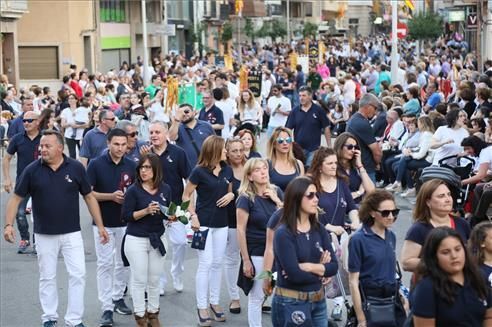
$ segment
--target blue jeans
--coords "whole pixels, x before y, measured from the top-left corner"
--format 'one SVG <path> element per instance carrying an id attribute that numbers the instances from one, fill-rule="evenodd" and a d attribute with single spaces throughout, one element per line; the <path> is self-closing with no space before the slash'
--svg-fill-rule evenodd
<path id="1" fill-rule="evenodd" d="M 305 303 L 307 301 L 296 300 L 298 299 L 289 298 L 277 295 L 274 295 L 272 301 L 272 325 L 275 327 L 281 327 L 285 326 L 285 319 L 284 314 L 285 306 L 289 304 L 301 303 Z M 321 301 L 311 303 L 311 311 L 312 327 L 328 327 L 328 314 L 327 312 L 326 299 L 319 300 Z"/>
<path id="2" fill-rule="evenodd" d="M 19 205 L 16 217 L 17 227 L 18 227 L 21 238 L 21 240 L 25 240 L 29 241 L 30 239 L 29 228 L 29 224 L 26 215 L 26 207 L 30 197 L 26 196 L 21 202 Z"/>
<path id="3" fill-rule="evenodd" d="M 397 175 L 396 180 L 399 182 L 406 181 L 407 188 L 414 188 L 414 183 L 413 179 L 411 175 L 411 171 L 418 170 L 418 169 L 427 167 L 431 165 L 425 158 L 417 160 L 407 156 L 408 157 L 402 157 L 399 163 L 397 170 Z"/>
<path id="4" fill-rule="evenodd" d="M 305 167 L 309 167 L 311 166 L 315 151 L 310 151 L 303 149 L 304 154 L 306 159 L 305 162 Z"/>

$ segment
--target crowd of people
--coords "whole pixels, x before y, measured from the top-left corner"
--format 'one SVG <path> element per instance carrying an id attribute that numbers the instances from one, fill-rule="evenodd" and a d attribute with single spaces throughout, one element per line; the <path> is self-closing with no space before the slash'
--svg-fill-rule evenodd
<path id="1" fill-rule="evenodd" d="M 10 242 L 16 241 L 15 221 L 20 236 L 18 254 L 36 253 L 39 264 L 39 290 L 43 327 L 56 326 L 58 320 L 56 276 L 57 253 L 63 254 L 69 276 L 68 305 L 64 320 L 68 326 L 83 327 L 85 278 L 84 243 L 80 227 L 79 194 L 83 196 L 92 217 L 97 266 L 97 292 L 101 307 L 100 326 L 114 326 L 113 313 L 134 316 L 137 327 L 165 325 L 166 317 L 160 316 L 160 298 L 166 291 L 165 255 L 172 255 L 171 282 L 179 294 L 184 288 L 185 257 L 190 240 L 198 255 L 195 284 L 197 323 L 209 327 L 213 321 L 228 321 L 219 295 L 225 279 L 230 314 L 241 314 L 240 289 L 247 295 L 247 318 L 249 326 L 262 326 L 262 313 L 270 311 L 273 326 L 328 326 L 328 320 L 342 321 L 343 296 L 326 292 L 347 285 L 354 305 L 347 315 L 358 326 L 401 326 L 410 322 L 417 326 L 492 326 L 492 223 L 486 218 L 492 195 L 492 60 L 479 67 L 474 53 L 450 46 L 442 38 L 416 54 L 415 45 L 404 41 L 399 48 L 397 80 L 390 79 L 390 44 L 383 35 L 350 42 L 329 39 L 320 61 L 305 68 L 295 62 L 296 53 L 304 52 L 305 42 L 258 47 L 254 44 L 243 48 L 244 67 L 234 66 L 232 70 L 215 66 L 211 56 L 186 58 L 178 53 L 154 60 L 149 68 L 140 61 L 102 75 L 72 66 L 54 97 L 48 86 L 17 90 L 3 76 L 0 85 L 2 111 L 0 137 L 6 152 L 2 162 L 4 190 L 10 193 L 3 236 Z M 460 184 L 468 189 L 463 197 L 456 186 L 439 179 L 421 180 L 426 167 L 468 168 Z M 402 241 L 391 229 L 401 210 L 397 206 L 400 196 L 414 203 L 413 223 Z M 240 77 L 242 68 L 262 71 L 261 89 L 257 97 Z M 194 87 L 193 104 L 180 93 L 178 102 L 170 104 L 171 80 Z M 187 225 L 165 210 L 186 203 L 189 220 Z M 412 273 L 409 297 L 404 290 L 400 268 Z M 16 179 L 13 183 L 9 166 L 16 155 Z M 153 72 L 148 84 L 142 78 L 143 68 Z M 334 310 L 328 313 L 326 297 L 334 299 Z M 396 254 L 396 242 L 404 243 L 400 255 Z M 26 215 L 33 216 L 32 236 Z M 131 296 L 131 307 L 125 301 L 126 290 Z M 459 167 L 464 158 L 472 164 Z"/>

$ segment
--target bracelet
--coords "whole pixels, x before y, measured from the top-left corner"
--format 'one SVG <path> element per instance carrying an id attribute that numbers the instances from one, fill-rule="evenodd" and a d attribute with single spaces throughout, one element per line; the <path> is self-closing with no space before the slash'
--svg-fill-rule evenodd
<path id="1" fill-rule="evenodd" d="M 7 223 L 4 227 L 5 230 L 8 226 L 13 227 L 13 225 L 8 223 L 8 225 Z"/>
<path id="2" fill-rule="evenodd" d="M 364 166 L 362 165 L 360 166 L 356 166 L 357 170 L 358 168 L 359 170 L 364 168 Z"/>

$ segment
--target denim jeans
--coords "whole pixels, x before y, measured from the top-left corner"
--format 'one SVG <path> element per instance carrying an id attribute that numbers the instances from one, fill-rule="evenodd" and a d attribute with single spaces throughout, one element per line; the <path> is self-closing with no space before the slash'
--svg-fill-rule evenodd
<path id="1" fill-rule="evenodd" d="M 305 150 L 303 149 L 304 154 L 306 159 L 305 163 L 305 167 L 309 167 L 311 166 L 315 151 L 311 151 Z"/>
<path id="2" fill-rule="evenodd" d="M 408 188 L 414 188 L 414 183 L 413 179 L 411 175 L 411 171 L 416 170 L 427 167 L 431 165 L 425 158 L 421 159 L 414 159 L 410 157 L 402 157 L 399 163 L 398 168 L 396 180 L 400 182 L 405 181 Z"/>
<path id="3" fill-rule="evenodd" d="M 298 300 L 277 295 L 274 295 L 272 302 L 272 325 L 275 327 L 281 327 L 286 326 L 285 323 L 284 311 L 286 305 L 300 303 L 305 303 L 305 301 Z M 327 312 L 326 299 L 319 300 L 321 301 L 311 303 L 311 321 L 313 327 L 328 327 L 328 314 Z"/>
<path id="4" fill-rule="evenodd" d="M 25 240 L 29 241 L 30 239 L 29 228 L 29 224 L 26 215 L 26 207 L 30 197 L 26 196 L 21 202 L 18 208 L 17 214 L 16 217 L 17 227 L 18 227 L 21 238 L 21 240 Z"/>

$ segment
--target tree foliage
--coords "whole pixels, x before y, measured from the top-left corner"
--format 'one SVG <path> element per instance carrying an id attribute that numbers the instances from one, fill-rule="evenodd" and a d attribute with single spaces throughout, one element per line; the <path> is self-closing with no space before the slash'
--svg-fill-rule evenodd
<path id="1" fill-rule="evenodd" d="M 254 42 L 254 39 L 257 33 L 256 33 L 253 22 L 252 21 L 250 18 L 246 18 L 245 23 L 244 31 L 247 37 L 251 38 L 252 42 Z"/>
<path id="2" fill-rule="evenodd" d="M 308 37 L 310 36 L 314 38 L 317 35 L 318 31 L 318 26 L 315 24 L 309 22 L 305 22 L 302 32 L 304 38 Z"/>
<path id="3" fill-rule="evenodd" d="M 286 27 L 284 23 L 276 19 L 269 21 L 264 21 L 260 29 L 256 32 L 256 36 L 261 37 L 269 37 L 273 39 L 271 40 L 274 40 L 279 37 L 282 38 L 286 36 L 287 32 Z"/>
<path id="4" fill-rule="evenodd" d="M 413 39 L 418 40 L 435 39 L 439 37 L 443 34 L 444 28 L 443 21 L 441 17 L 434 13 L 428 12 L 424 14 L 421 13 L 416 15 L 408 21 L 409 37 Z"/>
<path id="5" fill-rule="evenodd" d="M 221 40 L 223 43 L 227 43 L 228 41 L 232 40 L 233 36 L 233 30 L 232 25 L 230 22 L 226 22 L 222 27 Z"/>

